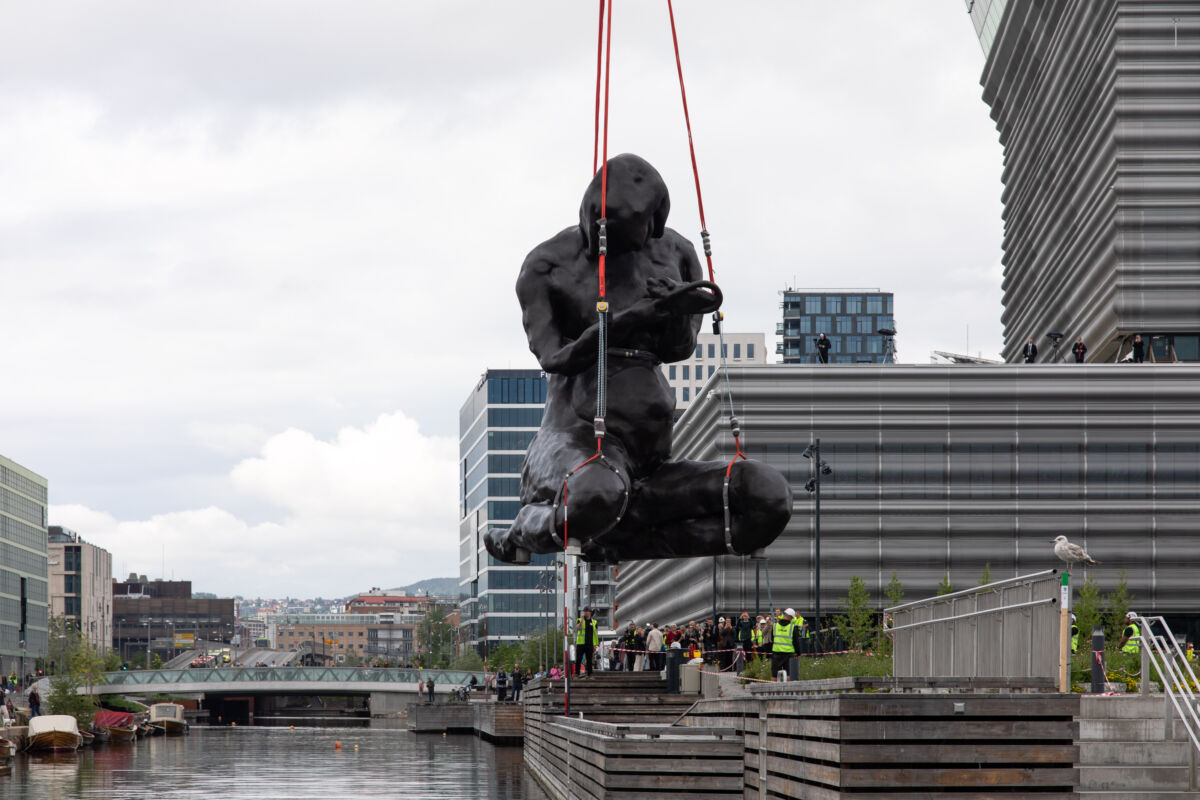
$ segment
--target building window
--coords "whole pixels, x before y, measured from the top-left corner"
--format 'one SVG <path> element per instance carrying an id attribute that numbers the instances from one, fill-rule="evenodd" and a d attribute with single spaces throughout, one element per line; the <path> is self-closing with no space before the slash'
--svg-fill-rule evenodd
<path id="1" fill-rule="evenodd" d="M 668 365 L 668 380 L 676 380 L 676 365 Z"/>
<path id="2" fill-rule="evenodd" d="M 66 574 L 63 576 L 64 582 L 64 586 L 63 590 L 64 594 L 81 594 L 81 576 L 77 574 Z"/>
<path id="3" fill-rule="evenodd" d="M 862 305 L 862 296 L 847 296 L 845 299 L 845 313 L 850 314 L 857 314 L 861 313 Z"/>
<path id="4" fill-rule="evenodd" d="M 714 373 L 715 369 L 715 365 L 709 365 L 708 368 L 708 376 L 711 377 Z"/>
<path id="5" fill-rule="evenodd" d="M 817 314 L 821 313 L 821 296 L 806 296 L 805 301 L 805 314 Z"/>
<path id="6" fill-rule="evenodd" d="M 870 354 L 882 354 L 883 350 L 882 345 L 883 341 L 881 336 L 866 336 L 867 348 L 867 352 Z"/>
<path id="7" fill-rule="evenodd" d="M 713 359 L 715 356 L 715 348 L 714 344 L 707 344 L 707 355 L 709 359 Z"/>
<path id="8" fill-rule="evenodd" d="M 754 359 L 755 355 L 755 343 L 747 343 L 746 348 L 746 358 L 752 360 Z"/>
<path id="9" fill-rule="evenodd" d="M 827 316 L 822 316 L 820 317 L 816 317 L 814 322 L 815 326 L 814 334 L 824 333 L 827 335 L 833 332 L 831 325 L 831 318 Z"/>
<path id="10" fill-rule="evenodd" d="M 733 348 L 733 359 L 741 359 L 741 343 L 734 343 Z"/>
<path id="11" fill-rule="evenodd" d="M 873 318 L 869 316 L 860 316 L 856 318 L 857 333 L 866 334 L 875 332 L 872 322 Z"/>
<path id="12" fill-rule="evenodd" d="M 64 571 L 69 572 L 79 572 L 81 569 L 81 549 L 79 545 L 69 545 L 64 548 Z"/>
<path id="13" fill-rule="evenodd" d="M 801 334 L 808 334 L 812 333 L 812 317 L 800 317 L 798 321 L 799 322 L 798 331 Z"/>
<path id="14" fill-rule="evenodd" d="M 697 343 L 695 353 L 695 358 L 700 360 L 703 356 L 703 345 Z"/>
<path id="15" fill-rule="evenodd" d="M 684 402 L 690 402 L 690 391 L 689 387 L 683 387 L 682 392 L 682 398 Z"/>
<path id="16" fill-rule="evenodd" d="M 682 368 L 682 379 L 686 381 L 686 380 L 690 380 L 690 366 L 685 364 Z"/>
<path id="17" fill-rule="evenodd" d="M 862 337 L 858 336 L 847 336 L 845 341 L 846 347 L 846 353 L 851 354 L 858 354 L 862 352 Z"/>
<path id="18" fill-rule="evenodd" d="M 825 303 L 826 309 L 826 313 L 833 314 L 841 314 L 841 296 L 828 296 Z"/>
<path id="19" fill-rule="evenodd" d="M 830 343 L 830 353 L 835 354 L 843 352 L 842 349 L 842 337 L 834 335 L 835 336 L 828 336 Z"/>
<path id="20" fill-rule="evenodd" d="M 867 313 L 875 315 L 884 313 L 883 308 L 883 297 L 879 295 L 867 296 Z"/>
<path id="21" fill-rule="evenodd" d="M 847 334 L 852 332 L 853 317 L 845 316 L 840 316 L 834 319 L 835 322 L 836 332 L 840 334 Z"/>

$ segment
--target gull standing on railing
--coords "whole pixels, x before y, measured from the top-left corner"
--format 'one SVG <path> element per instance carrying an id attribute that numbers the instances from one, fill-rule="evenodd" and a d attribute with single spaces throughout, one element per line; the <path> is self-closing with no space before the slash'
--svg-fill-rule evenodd
<path id="1" fill-rule="evenodd" d="M 1088 565 L 1097 565 L 1101 563 L 1092 558 L 1081 546 L 1069 542 L 1066 536 L 1060 535 L 1053 540 L 1055 555 L 1067 564 L 1068 572 L 1073 564 L 1080 563 Z"/>

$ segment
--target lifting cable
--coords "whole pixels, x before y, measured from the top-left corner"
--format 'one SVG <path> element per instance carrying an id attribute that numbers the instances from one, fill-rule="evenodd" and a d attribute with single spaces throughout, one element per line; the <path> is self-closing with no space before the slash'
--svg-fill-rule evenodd
<path id="1" fill-rule="evenodd" d="M 723 337 L 722 314 L 719 310 L 713 312 L 712 321 L 713 332 L 718 336 L 721 366 L 735 453 L 727 465 L 723 479 L 722 498 L 726 551 L 732 555 L 737 555 L 732 543 L 731 516 L 729 501 L 729 491 L 732 468 L 737 461 L 746 459 L 741 447 L 740 422 L 736 416 L 733 402 L 727 357 L 727 347 Z M 673 47 L 678 76 L 689 151 L 695 184 L 702 242 L 707 264 L 709 281 L 715 284 L 711 239 L 706 222 L 699 175 L 686 92 L 672 0 L 667 0 Z"/>

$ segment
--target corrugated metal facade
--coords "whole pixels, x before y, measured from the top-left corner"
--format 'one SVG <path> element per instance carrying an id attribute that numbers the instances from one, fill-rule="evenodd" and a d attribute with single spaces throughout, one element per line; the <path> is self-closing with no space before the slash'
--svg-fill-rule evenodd
<path id="1" fill-rule="evenodd" d="M 1170 614 L 1200 611 L 1200 366 L 1198 365 L 992 365 L 844 366 L 772 365 L 731 369 L 731 381 L 749 455 L 774 464 L 787 474 L 794 490 L 795 514 L 786 532 L 768 549 L 771 596 L 775 607 L 793 606 L 807 617 L 813 606 L 812 498 L 804 489 L 810 462 L 800 455 L 812 438 L 821 438 L 823 457 L 835 470 L 822 487 L 822 612 L 829 613 L 839 605 L 852 575 L 864 579 L 878 608 L 893 570 L 904 584 L 906 601 L 932 595 L 946 574 L 957 589 L 975 585 L 987 565 L 993 581 L 1057 566 L 1049 539 L 1063 533 L 1104 563 L 1093 572 L 1105 592 L 1125 569 L 1136 609 Z M 618 578 L 618 621 L 680 622 L 712 614 L 712 559 L 624 563 Z M 728 458 L 732 444 L 717 401 L 696 402 L 676 427 L 675 454 L 688 458 Z M 718 560 L 716 584 L 719 612 L 754 608 L 754 561 L 727 556 Z M 762 607 L 767 608 L 766 574 L 761 581 Z"/>

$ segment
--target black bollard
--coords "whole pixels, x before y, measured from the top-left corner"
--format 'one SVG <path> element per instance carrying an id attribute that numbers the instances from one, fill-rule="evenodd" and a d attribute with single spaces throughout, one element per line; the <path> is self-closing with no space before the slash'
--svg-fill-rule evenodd
<path id="1" fill-rule="evenodd" d="M 676 648 L 666 650 L 666 664 L 667 692 L 673 694 L 679 694 L 681 689 L 680 678 L 680 670 L 682 662 L 682 649 Z"/>
<path id="2" fill-rule="evenodd" d="M 787 672 L 789 681 L 797 681 L 799 678 L 799 656 L 792 656 L 788 661 L 788 667 Z"/>
<path id="3" fill-rule="evenodd" d="M 1101 693 L 1105 691 L 1106 677 L 1102 660 L 1105 647 L 1105 638 L 1103 628 L 1098 627 L 1093 630 L 1091 641 L 1092 660 L 1091 665 L 1091 693 Z M 1097 652 L 1102 655 L 1099 660 L 1096 656 Z"/>

